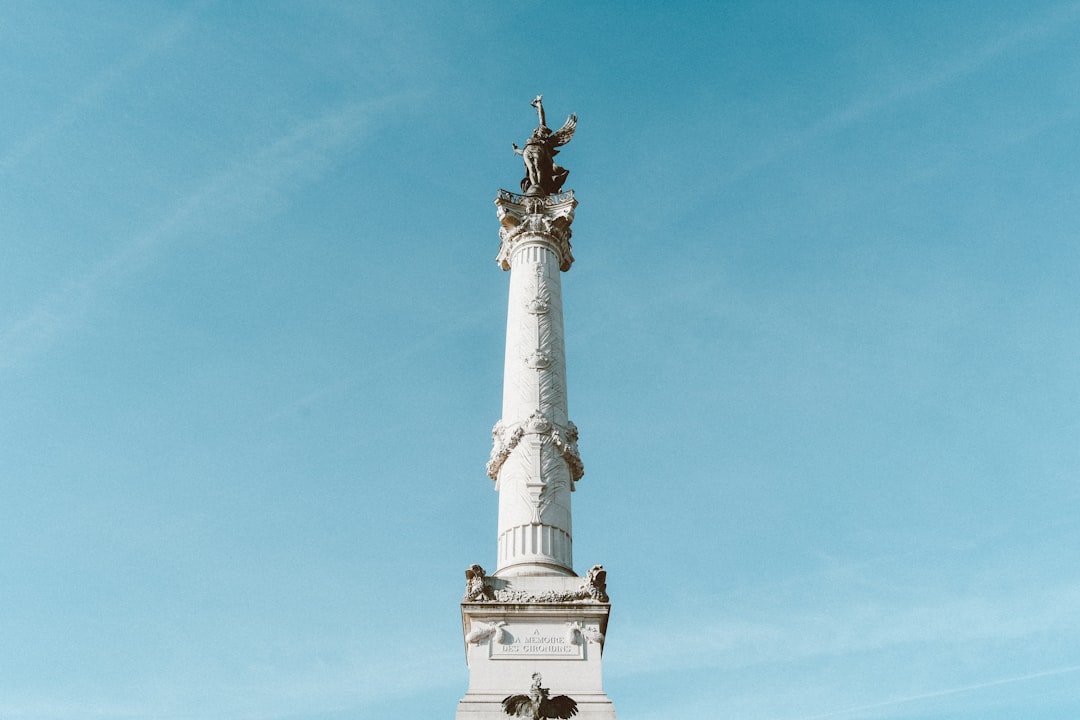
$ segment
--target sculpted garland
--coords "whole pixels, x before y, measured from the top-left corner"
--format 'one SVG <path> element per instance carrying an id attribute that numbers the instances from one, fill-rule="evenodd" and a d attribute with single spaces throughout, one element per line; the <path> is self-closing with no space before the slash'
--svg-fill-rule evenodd
<path id="1" fill-rule="evenodd" d="M 524 423 L 507 426 L 500 420 L 492 428 L 493 446 L 486 468 L 489 479 L 497 480 L 499 471 L 526 433 L 540 435 L 550 440 L 569 467 L 572 481 L 577 481 L 585 474 L 577 443 L 579 438 L 577 426 L 569 420 L 565 431 L 552 424 L 540 412 L 534 412 Z"/>
<path id="2" fill-rule="evenodd" d="M 606 571 L 601 564 L 590 568 L 578 589 L 571 591 L 559 591 L 551 590 L 538 593 L 493 588 L 482 567 L 474 563 L 465 571 L 466 579 L 466 590 L 462 599 L 467 602 L 482 602 L 489 601 L 515 603 L 555 603 L 589 601 L 601 603 L 609 603 L 609 597 L 606 591 Z"/>

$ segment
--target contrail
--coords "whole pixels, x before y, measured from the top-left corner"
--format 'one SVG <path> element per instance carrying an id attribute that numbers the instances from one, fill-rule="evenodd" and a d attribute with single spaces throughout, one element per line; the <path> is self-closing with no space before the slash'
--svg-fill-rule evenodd
<path id="1" fill-rule="evenodd" d="M 943 690 L 893 699 L 881 702 L 857 706 L 817 715 L 804 717 L 798 720 L 822 720 L 839 717 L 851 713 L 887 707 L 922 700 L 952 695 L 1009 684 L 1024 682 L 1029 680 L 1072 673 L 1080 671 L 1080 665 L 1061 668 L 969 685 L 960 686 Z"/>
<path id="2" fill-rule="evenodd" d="M 151 262 L 154 252 L 162 245 L 177 238 L 196 218 L 210 216 L 228 217 L 233 224 L 247 222 L 239 213 L 244 208 L 264 208 L 276 194 L 289 191 L 293 186 L 311 181 L 335 162 L 337 150 L 357 140 L 378 110 L 395 100 L 391 99 L 349 103 L 302 124 L 271 142 L 260 151 L 237 162 L 233 167 L 211 177 L 175 206 L 152 228 L 125 243 L 115 252 L 99 261 L 81 276 L 49 294 L 24 316 L 0 328 L 0 370 L 16 365 L 51 344 L 56 337 L 77 324 L 103 289 Z"/>
<path id="3" fill-rule="evenodd" d="M 770 150 L 736 168 L 723 179 L 724 185 L 734 184 L 746 176 L 819 137 L 854 124 L 867 116 L 926 92 L 948 84 L 959 78 L 972 73 L 1011 49 L 1033 42 L 1058 31 L 1068 23 L 1074 21 L 1080 10 L 1080 4 L 1075 3 L 1052 10 L 1009 34 L 991 41 L 933 74 L 910 83 L 897 86 L 884 93 L 866 97 L 795 133 L 785 142 L 775 143 Z"/>
<path id="4" fill-rule="evenodd" d="M 166 23 L 148 36 L 121 60 L 99 71 L 50 120 L 10 147 L 0 157 L 0 174 L 7 173 L 26 157 L 47 143 L 49 139 L 75 122 L 81 114 L 101 100 L 113 86 L 132 71 L 169 48 L 189 30 L 195 18 L 207 3 L 201 2 L 188 8 L 174 19 Z"/>

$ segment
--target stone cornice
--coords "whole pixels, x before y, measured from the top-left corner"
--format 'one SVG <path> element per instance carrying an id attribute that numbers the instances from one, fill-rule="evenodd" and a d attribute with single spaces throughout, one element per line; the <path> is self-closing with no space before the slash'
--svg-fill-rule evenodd
<path id="1" fill-rule="evenodd" d="M 500 189 L 495 202 L 500 223 L 501 244 L 497 262 L 503 270 L 510 270 L 513 253 L 516 247 L 528 242 L 536 242 L 546 245 L 558 256 L 561 272 L 569 270 L 574 260 L 571 250 L 570 238 L 572 233 L 571 228 L 577 203 L 572 190 L 553 195 L 521 195 Z"/>

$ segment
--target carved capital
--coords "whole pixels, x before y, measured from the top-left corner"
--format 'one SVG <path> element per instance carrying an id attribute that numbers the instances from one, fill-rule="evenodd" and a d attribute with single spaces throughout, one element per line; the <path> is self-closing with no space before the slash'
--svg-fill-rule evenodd
<path id="1" fill-rule="evenodd" d="M 509 270 L 514 249 L 525 241 L 537 242 L 547 245 L 559 258 L 560 270 L 568 271 L 573 263 L 570 240 L 572 233 L 571 228 L 577 203 L 572 190 L 554 195 L 528 196 L 500 190 L 495 202 L 500 223 L 501 244 L 497 262 L 503 270 Z"/>

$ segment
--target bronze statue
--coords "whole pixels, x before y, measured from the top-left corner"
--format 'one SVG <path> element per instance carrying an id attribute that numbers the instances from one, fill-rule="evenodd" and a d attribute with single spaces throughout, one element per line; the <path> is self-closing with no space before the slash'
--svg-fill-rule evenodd
<path id="1" fill-rule="evenodd" d="M 541 687 L 542 676 L 538 673 L 533 673 L 533 683 L 528 694 L 519 694 L 506 697 L 502 702 L 504 712 L 508 715 L 537 720 L 553 719 L 566 720 L 577 714 L 577 702 L 568 696 L 564 695 L 549 697 L 549 689 Z"/>
<path id="2" fill-rule="evenodd" d="M 559 193 L 569 173 L 566 169 L 554 164 L 553 158 L 560 152 L 556 149 L 570 141 L 576 128 L 576 114 L 571 114 L 561 128 L 554 132 L 546 126 L 545 115 L 542 104 L 542 95 L 538 95 L 530 104 L 537 109 L 539 124 L 526 143 L 524 150 L 513 144 L 514 153 L 522 156 L 527 174 L 521 181 L 522 192 L 528 195 L 553 194 Z"/>

